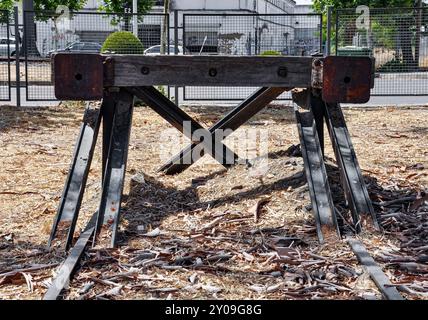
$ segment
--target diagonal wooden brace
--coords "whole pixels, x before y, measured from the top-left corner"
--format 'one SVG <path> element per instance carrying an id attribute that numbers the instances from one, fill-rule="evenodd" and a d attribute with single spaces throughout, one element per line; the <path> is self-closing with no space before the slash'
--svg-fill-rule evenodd
<path id="1" fill-rule="evenodd" d="M 226 168 L 239 161 L 239 157 L 231 150 L 220 141 L 206 129 L 157 90 L 153 87 L 133 87 L 131 88 L 127 89 L 137 97 L 141 99 L 150 107 L 169 123 L 192 140 L 196 137 L 195 133 L 198 129 L 198 136 L 202 136 L 202 141 L 193 141 L 196 143 L 200 143 L 204 146 L 204 150 Z M 186 123 L 190 125 L 190 130 L 187 130 Z M 204 139 L 209 136 L 208 140 Z"/>
<path id="2" fill-rule="evenodd" d="M 285 91 L 288 88 L 269 88 L 265 87 L 258 90 L 243 102 L 231 111 L 223 118 L 211 127 L 209 131 L 214 138 L 218 129 L 221 130 L 227 135 L 236 130 L 245 123 L 252 117 L 263 109 L 267 105 Z M 159 171 L 163 171 L 167 174 L 174 174 L 179 173 L 185 170 L 204 155 L 204 148 L 199 143 L 195 142 L 185 148 L 160 168 Z M 190 164 L 185 161 L 186 158 L 191 160 Z"/>

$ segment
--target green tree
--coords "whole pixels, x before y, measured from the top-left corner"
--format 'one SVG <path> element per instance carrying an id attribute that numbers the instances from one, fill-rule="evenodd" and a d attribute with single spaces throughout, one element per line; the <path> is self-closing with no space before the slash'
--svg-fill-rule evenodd
<path id="1" fill-rule="evenodd" d="M 27 34 L 24 34 L 23 45 L 22 49 L 32 55 L 38 56 L 39 54 L 35 41 L 36 37 L 36 29 L 34 25 L 34 20 L 45 21 L 52 17 L 52 13 L 55 13 L 54 16 L 58 16 L 62 14 L 61 10 L 56 10 L 60 6 L 66 6 L 70 12 L 81 10 L 84 6 L 87 0 L 22 0 L 22 7 L 23 11 L 26 11 L 24 22 L 26 26 L 25 30 Z M 5 9 L 11 11 L 15 1 L 2 0 L 1 4 L 5 6 Z M 27 36 L 28 40 L 25 40 Z"/>
<path id="2" fill-rule="evenodd" d="M 34 0 L 34 7 L 35 11 L 56 11 L 57 7 L 61 5 L 68 7 L 68 8 L 71 12 L 74 11 L 82 10 L 88 0 Z"/>
<path id="3" fill-rule="evenodd" d="M 105 12 L 112 13 L 123 13 L 129 10 L 125 10 L 125 9 L 129 9 L 131 13 L 132 11 L 132 0 L 103 0 L 102 3 L 99 8 L 103 11 Z M 154 2 L 153 0 L 138 0 L 137 2 L 138 10 L 138 14 L 144 14 L 151 10 L 152 7 Z"/>
<path id="4" fill-rule="evenodd" d="M 114 14 L 114 22 L 118 22 L 122 20 L 125 21 L 125 29 L 129 31 L 129 24 L 131 17 L 132 10 L 132 6 L 133 0 L 103 0 L 99 7 L 100 11 L 109 13 Z M 138 17 L 140 21 L 143 19 L 140 17 L 150 11 L 154 3 L 154 0 L 137 0 L 137 12 L 140 16 Z"/>
<path id="5" fill-rule="evenodd" d="M 378 19 L 375 15 L 371 15 L 371 34 L 375 36 L 379 44 L 388 48 L 396 50 L 396 55 L 401 48 L 403 64 L 410 68 L 418 65 L 419 59 L 420 33 L 421 25 L 428 23 L 422 19 L 427 16 L 422 17 L 421 10 L 407 10 L 388 17 L 388 11 Z M 370 8 L 417 7 L 424 6 L 421 0 L 320 0 L 314 0 L 313 7 L 316 12 L 325 13 L 327 6 L 331 6 L 335 9 L 351 8 L 355 8 L 360 5 L 365 5 Z M 352 37 L 357 31 L 356 24 L 351 21 L 343 26 L 344 30 L 336 30 L 336 32 L 346 32 L 346 39 L 352 39 Z M 399 40 L 397 44 L 395 35 L 399 35 Z M 339 45 L 346 45 L 346 43 L 339 43 Z M 415 50 L 411 49 L 415 46 Z"/>
<path id="6" fill-rule="evenodd" d="M 8 19 L 10 16 L 11 11 L 13 7 L 14 1 L 12 0 L 2 0 L 0 3 L 0 23 L 6 23 Z"/>

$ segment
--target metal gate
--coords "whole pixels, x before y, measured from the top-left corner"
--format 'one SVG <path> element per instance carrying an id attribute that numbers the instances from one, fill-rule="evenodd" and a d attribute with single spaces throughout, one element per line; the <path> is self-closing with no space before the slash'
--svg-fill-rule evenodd
<path id="1" fill-rule="evenodd" d="M 249 56 L 253 55 L 274 54 L 297 56 L 311 55 L 322 51 L 322 15 L 318 14 L 183 14 L 183 47 L 186 54 L 244 55 Z M 243 87 L 236 88 L 216 87 L 184 87 L 183 100 L 206 101 L 210 100 L 219 101 L 243 100 L 257 88 Z M 285 93 L 279 98 L 289 100 L 291 95 Z"/>
<path id="2" fill-rule="evenodd" d="M 24 15 L 24 36 L 25 76 L 26 97 L 27 101 L 43 101 L 56 100 L 51 75 L 52 71 L 50 58 L 53 53 L 62 51 L 73 52 L 100 52 L 102 44 L 109 34 L 118 31 L 128 31 L 133 32 L 133 17 L 137 16 L 138 35 L 145 49 L 161 44 L 162 33 L 166 32 L 166 38 L 169 39 L 169 15 L 157 14 L 134 15 L 130 14 L 113 14 L 94 12 L 72 12 L 67 15 L 55 13 L 27 11 Z M 136 52 L 123 52 L 131 54 Z"/>
<path id="3" fill-rule="evenodd" d="M 423 96 L 428 95 L 428 8 L 373 8 L 368 11 L 368 19 L 362 20 L 361 12 L 354 9 L 343 9 L 337 11 L 336 19 L 336 55 L 367 55 L 375 58 L 376 72 L 375 86 L 371 95 L 382 96 Z"/>
<path id="4" fill-rule="evenodd" d="M 0 11 L 0 101 L 11 101 L 11 87 L 12 83 L 11 78 L 11 57 L 15 49 L 15 45 L 10 32 L 11 21 L 10 20 L 10 13 L 7 11 Z"/>

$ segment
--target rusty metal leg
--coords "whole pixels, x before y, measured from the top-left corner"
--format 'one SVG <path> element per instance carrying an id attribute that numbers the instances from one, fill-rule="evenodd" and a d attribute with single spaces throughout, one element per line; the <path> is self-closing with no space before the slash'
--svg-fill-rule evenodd
<path id="1" fill-rule="evenodd" d="M 361 232 L 361 227 L 360 214 L 371 215 L 375 229 L 379 229 L 379 227 L 373 207 L 364 180 L 351 140 L 341 108 L 339 104 L 325 104 L 326 116 L 327 125 L 338 165 L 340 169 L 342 182 L 345 192 L 346 198 L 350 207 L 356 232 Z"/>
<path id="2" fill-rule="evenodd" d="M 83 196 L 88 175 L 98 134 L 101 117 L 99 109 L 93 109 L 89 105 L 85 111 L 84 117 L 75 149 L 73 159 L 65 185 L 64 190 L 53 225 L 50 236 L 48 245 L 50 246 L 57 235 L 58 229 L 67 234 L 65 246 L 67 251 L 70 246 L 73 239 L 76 224 Z"/>
<path id="3" fill-rule="evenodd" d="M 89 243 L 94 233 L 96 217 L 98 213 L 94 213 L 83 231 L 80 235 L 76 243 L 70 251 L 68 256 L 64 262 L 60 267 L 56 275 L 44 296 L 42 300 L 56 300 L 60 298 L 62 292 L 69 283 L 73 275 L 77 268 L 85 250 Z"/>
<path id="4" fill-rule="evenodd" d="M 324 122 L 325 112 L 324 103 L 321 98 L 317 96 L 313 93 L 311 93 L 310 100 L 310 107 L 314 117 L 318 137 L 323 157 L 324 155 L 325 144 L 324 141 Z"/>
<path id="5" fill-rule="evenodd" d="M 96 235 L 100 232 L 102 225 L 112 225 L 112 233 L 111 246 L 114 247 L 116 243 L 117 230 L 120 218 L 121 203 L 126 167 L 133 108 L 133 95 L 122 88 L 115 96 L 115 110 L 112 129 L 111 142 L 107 159 L 105 174 L 96 225 Z"/>
<path id="6" fill-rule="evenodd" d="M 275 99 L 281 94 L 288 89 L 286 88 L 273 88 L 263 87 L 257 91 L 231 111 L 223 118 L 207 130 L 215 137 L 217 130 L 224 130 L 224 134 L 229 134 L 237 129 L 259 112 L 268 104 Z M 163 171 L 167 174 L 174 174 L 179 173 L 185 170 L 204 155 L 203 148 L 199 143 L 193 143 L 185 148 L 160 168 L 159 171 Z M 185 163 L 184 159 L 190 159 L 190 163 Z"/>
<path id="7" fill-rule="evenodd" d="M 207 152 L 222 165 L 227 168 L 239 161 L 239 157 L 220 141 L 215 141 L 215 136 L 212 136 L 210 132 L 202 126 L 157 90 L 153 87 L 134 87 L 129 89 L 135 96 L 141 99 L 150 107 L 173 126 L 188 137 L 190 139 L 194 139 L 196 130 L 199 130 L 203 137 L 207 137 L 208 141 L 204 139 L 200 144 L 204 144 L 204 151 Z M 186 123 L 190 124 L 190 128 L 186 128 Z M 201 141 L 195 141 L 199 143 Z"/>
<path id="8" fill-rule="evenodd" d="M 320 143 L 317 132 L 314 117 L 311 111 L 306 111 L 302 112 L 296 111 L 296 117 L 304 162 L 306 176 L 312 205 L 312 209 L 316 224 L 317 235 L 320 243 L 323 243 L 324 237 L 323 233 L 329 229 L 334 230 L 340 236 L 332 198 Z"/>

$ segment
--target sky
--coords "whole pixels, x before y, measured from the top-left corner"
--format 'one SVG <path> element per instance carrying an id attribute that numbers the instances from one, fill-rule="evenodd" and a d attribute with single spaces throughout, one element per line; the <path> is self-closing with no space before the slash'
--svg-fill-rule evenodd
<path id="1" fill-rule="evenodd" d="M 294 0 L 297 4 L 301 5 L 305 5 L 312 4 L 312 0 Z"/>

